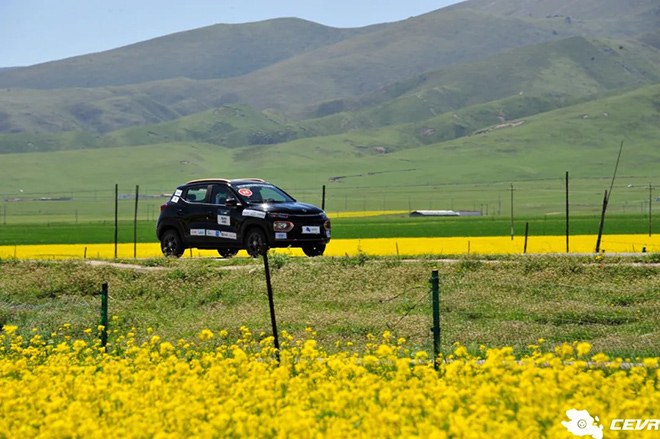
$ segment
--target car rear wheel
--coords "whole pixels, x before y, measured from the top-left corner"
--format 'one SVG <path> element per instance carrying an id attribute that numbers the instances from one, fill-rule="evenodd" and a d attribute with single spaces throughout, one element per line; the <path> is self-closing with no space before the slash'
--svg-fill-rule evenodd
<path id="1" fill-rule="evenodd" d="M 326 246 L 325 244 L 313 244 L 311 245 L 307 245 L 302 247 L 304 254 L 310 257 L 322 256 L 325 250 Z"/>
<path id="2" fill-rule="evenodd" d="M 163 235 L 161 239 L 161 249 L 165 257 L 180 257 L 183 253 L 185 249 L 180 238 L 178 234 L 175 230 L 170 229 L 166 231 Z"/>
<path id="3" fill-rule="evenodd" d="M 264 232 L 260 229 L 256 228 L 251 228 L 247 234 L 245 240 L 245 246 L 248 253 L 251 257 L 256 258 L 267 250 L 268 246 Z"/>
<path id="4" fill-rule="evenodd" d="M 221 249 L 217 249 L 217 250 L 221 257 L 226 258 L 230 258 L 234 256 L 238 253 L 239 250 L 235 248 L 219 248 Z"/>

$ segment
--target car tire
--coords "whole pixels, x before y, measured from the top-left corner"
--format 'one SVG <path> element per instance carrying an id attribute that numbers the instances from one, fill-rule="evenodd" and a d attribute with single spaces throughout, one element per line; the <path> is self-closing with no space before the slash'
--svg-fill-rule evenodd
<path id="1" fill-rule="evenodd" d="M 246 250 L 251 257 L 255 258 L 263 254 L 268 249 L 268 245 L 265 234 L 261 229 L 257 228 L 252 228 L 247 232 L 245 239 L 245 246 Z"/>
<path id="2" fill-rule="evenodd" d="M 219 248 L 217 250 L 220 256 L 224 258 L 231 258 L 237 254 L 239 250 L 235 248 Z"/>
<path id="3" fill-rule="evenodd" d="M 314 257 L 323 255 L 323 254 L 325 250 L 326 246 L 325 244 L 314 244 L 310 245 L 306 245 L 302 247 L 303 253 L 309 257 Z"/>
<path id="4" fill-rule="evenodd" d="M 181 239 L 178 233 L 174 229 L 169 229 L 162 235 L 161 240 L 161 249 L 165 257 L 174 257 L 179 258 L 184 252 L 185 248 L 182 243 Z"/>

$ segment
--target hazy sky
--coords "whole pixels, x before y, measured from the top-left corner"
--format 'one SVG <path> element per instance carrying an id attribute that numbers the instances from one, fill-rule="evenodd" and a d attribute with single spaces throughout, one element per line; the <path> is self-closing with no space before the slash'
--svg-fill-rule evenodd
<path id="1" fill-rule="evenodd" d="M 30 65 L 119 47 L 180 31 L 192 29 L 218 23 L 242 23 L 280 17 L 297 17 L 335 27 L 356 27 L 370 24 L 395 21 L 422 14 L 461 1 L 455 0 L 187 0 L 0 0 L 0 67 Z"/>

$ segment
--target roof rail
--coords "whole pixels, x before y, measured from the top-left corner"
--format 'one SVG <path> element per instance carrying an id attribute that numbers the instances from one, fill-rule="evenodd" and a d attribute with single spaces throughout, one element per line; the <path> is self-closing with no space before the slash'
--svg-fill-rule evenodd
<path id="1" fill-rule="evenodd" d="M 189 181 L 186 184 L 198 183 L 203 182 L 224 182 L 226 183 L 230 181 L 230 180 L 222 178 L 204 178 L 202 179 L 197 179 Z"/>
<path id="2" fill-rule="evenodd" d="M 189 181 L 185 184 L 201 183 L 206 182 L 217 182 L 228 183 L 238 181 L 248 181 L 261 183 L 265 183 L 265 180 L 258 178 L 238 178 L 234 179 L 216 178 L 203 178 L 201 179 L 197 179 Z"/>
<path id="3" fill-rule="evenodd" d="M 265 180 L 258 178 L 238 178 L 230 180 L 233 181 L 246 181 L 261 182 L 265 182 Z"/>

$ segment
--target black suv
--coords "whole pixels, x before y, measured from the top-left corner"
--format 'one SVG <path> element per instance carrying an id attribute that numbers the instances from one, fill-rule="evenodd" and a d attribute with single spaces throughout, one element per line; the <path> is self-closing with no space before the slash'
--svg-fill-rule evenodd
<path id="1" fill-rule="evenodd" d="M 261 179 L 241 179 L 229 180 L 216 178 L 191 181 L 178 187 L 168 202 L 161 206 L 161 212 L 157 225 L 157 235 L 164 255 L 180 257 L 186 248 L 216 249 L 222 257 L 231 257 L 244 248 L 252 257 L 256 257 L 269 247 L 300 247 L 307 256 L 321 256 L 330 238 L 330 221 L 323 210 L 310 204 L 300 203 L 279 188 Z"/>

